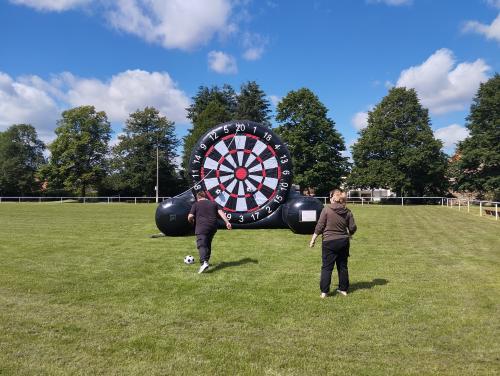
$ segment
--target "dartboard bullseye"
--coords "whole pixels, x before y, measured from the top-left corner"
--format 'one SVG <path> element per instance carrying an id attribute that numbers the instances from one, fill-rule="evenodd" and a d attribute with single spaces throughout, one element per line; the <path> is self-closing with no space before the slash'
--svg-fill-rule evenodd
<path id="1" fill-rule="evenodd" d="M 195 192 L 204 191 L 209 199 L 216 202 L 224 211 L 231 222 L 238 223 L 245 223 L 254 222 L 264 218 L 274 212 L 285 200 L 290 189 L 292 174 L 292 167 L 290 155 L 286 147 L 275 133 L 268 128 L 258 123 L 247 121 L 235 121 L 223 124 L 210 131 L 202 137 L 193 150 L 190 163 L 190 170 Z"/>

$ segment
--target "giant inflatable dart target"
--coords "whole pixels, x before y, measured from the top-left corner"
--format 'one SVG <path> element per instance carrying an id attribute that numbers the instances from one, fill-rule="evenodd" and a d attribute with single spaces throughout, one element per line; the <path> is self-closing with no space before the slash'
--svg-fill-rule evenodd
<path id="1" fill-rule="evenodd" d="M 190 166 L 191 176 L 194 182 L 200 181 L 194 187 L 195 192 L 204 190 L 209 199 L 216 202 L 226 213 L 231 223 L 247 223 L 259 221 L 274 212 L 286 199 L 291 186 L 291 158 L 287 149 L 276 135 L 268 128 L 257 123 L 248 122 L 232 122 L 220 125 L 204 135 L 195 147 L 192 154 Z"/>
<path id="2" fill-rule="evenodd" d="M 323 206 L 319 200 L 302 196 L 291 190 L 292 182 L 292 162 L 287 148 L 271 129 L 261 124 L 249 121 L 231 121 L 217 126 L 203 135 L 193 149 L 190 161 L 190 175 L 193 185 L 193 191 L 172 199 L 166 200 L 159 205 L 156 214 L 156 222 L 159 229 L 167 235 L 180 235 L 191 230 L 186 220 L 191 205 L 197 192 L 204 191 L 208 199 L 214 201 L 225 213 L 234 228 L 280 228 L 289 227 L 296 233 L 312 233 Z"/>

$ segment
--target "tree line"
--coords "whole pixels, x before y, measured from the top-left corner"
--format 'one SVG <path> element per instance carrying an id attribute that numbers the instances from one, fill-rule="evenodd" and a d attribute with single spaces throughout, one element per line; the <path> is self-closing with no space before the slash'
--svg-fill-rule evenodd
<path id="1" fill-rule="evenodd" d="M 474 193 L 489 199 L 500 200 L 500 75 L 496 75 L 481 85 L 473 101 L 465 123 L 470 135 L 458 144 L 455 155 L 451 158 L 442 152 L 442 142 L 434 137 L 428 110 L 421 105 L 415 90 L 401 87 L 390 89 L 388 93 L 368 114 L 368 124 L 352 147 L 352 163 L 345 155 L 345 143 L 326 107 L 310 89 L 303 88 L 290 92 L 277 104 L 274 130 L 285 142 L 292 156 L 294 168 L 294 182 L 303 190 L 312 189 L 319 196 L 336 186 L 370 189 L 385 188 L 406 196 L 444 195 L 449 189 Z M 155 194 L 158 152 L 160 196 L 176 195 L 190 186 L 186 173 L 192 149 L 201 135 L 217 124 L 245 118 L 272 127 L 270 103 L 266 95 L 255 81 L 242 84 L 238 93 L 229 85 L 208 87 L 200 86 L 187 110 L 187 118 L 192 122 L 187 134 L 181 141 L 175 134 L 175 124 L 153 107 L 142 108 L 129 115 L 115 145 L 110 145 L 112 131 L 106 113 L 89 106 L 81 106 L 64 111 L 57 123 L 54 141 L 46 145 L 40 140 L 34 127 L 29 124 L 15 124 L 0 134 L 0 196 L 57 195 L 96 195 L 151 196 Z M 175 158 L 181 158 L 180 167 L 176 166 Z M 182 143 L 181 156 L 176 152 Z"/>

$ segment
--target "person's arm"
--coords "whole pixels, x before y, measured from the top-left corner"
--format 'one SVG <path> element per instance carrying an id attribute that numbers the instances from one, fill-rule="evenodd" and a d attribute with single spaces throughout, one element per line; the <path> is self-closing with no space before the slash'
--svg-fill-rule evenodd
<path id="1" fill-rule="evenodd" d="M 309 245 L 311 248 L 314 247 L 316 239 L 318 236 L 318 234 L 314 233 L 313 234 Z"/>
<path id="2" fill-rule="evenodd" d="M 190 213 L 188 215 L 188 220 L 192 225 L 195 221 L 196 209 L 196 203 L 194 203 L 191 208 Z"/>
<path id="3" fill-rule="evenodd" d="M 218 213 L 220 217 L 224 220 L 227 229 L 230 230 L 232 229 L 232 225 L 231 224 L 227 218 L 223 210 L 219 209 L 218 208 Z"/>
<path id="4" fill-rule="evenodd" d="M 349 215 L 347 216 L 348 228 L 350 237 L 351 236 L 357 231 L 357 226 L 354 219 L 352 212 L 349 212 Z"/>
<path id="5" fill-rule="evenodd" d="M 326 226 L 326 208 L 324 208 L 321 213 L 313 234 L 309 245 L 311 248 L 314 247 L 315 242 L 319 234 L 323 233 L 324 230 Z"/>

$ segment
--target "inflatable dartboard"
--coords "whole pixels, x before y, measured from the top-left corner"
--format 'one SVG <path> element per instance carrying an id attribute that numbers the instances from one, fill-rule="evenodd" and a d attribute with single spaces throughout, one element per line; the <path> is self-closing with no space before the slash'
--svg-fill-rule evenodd
<path id="1" fill-rule="evenodd" d="M 200 191 L 204 191 L 208 199 L 216 202 L 225 213 L 230 222 L 237 224 L 248 224 L 259 221 L 273 214 L 287 198 L 292 182 L 292 164 L 289 152 L 277 135 L 269 128 L 261 124 L 249 121 L 232 121 L 217 126 L 205 134 L 194 147 L 190 161 L 190 174 L 194 187 L 194 194 Z"/>

